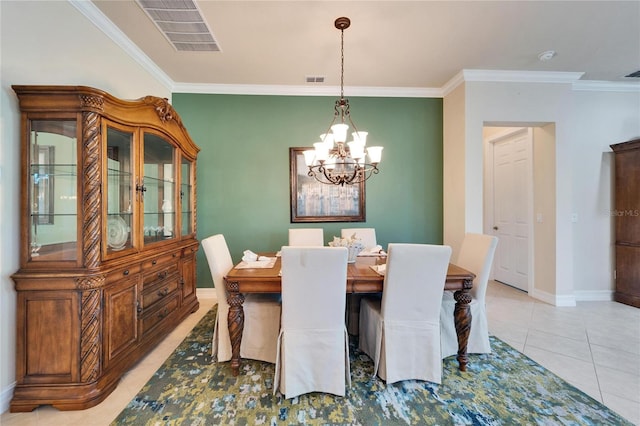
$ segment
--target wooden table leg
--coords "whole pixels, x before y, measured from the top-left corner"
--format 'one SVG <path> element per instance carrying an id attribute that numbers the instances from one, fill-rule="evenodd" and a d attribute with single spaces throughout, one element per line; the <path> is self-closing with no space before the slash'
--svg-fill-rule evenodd
<path id="1" fill-rule="evenodd" d="M 230 363 L 233 375 L 236 376 L 239 374 L 240 364 L 240 349 L 244 325 L 244 313 L 243 308 L 244 296 L 239 293 L 239 286 L 237 282 L 227 282 L 228 302 L 229 306 L 228 317 L 228 326 L 232 349 L 232 355 Z"/>
<path id="2" fill-rule="evenodd" d="M 465 289 L 454 292 L 454 298 L 456 302 L 454 310 L 454 319 L 458 343 L 458 352 L 457 359 L 459 363 L 459 369 L 462 371 L 466 371 L 466 367 L 468 362 L 467 347 L 471 324 L 472 315 L 469 303 L 471 302 L 472 298 L 469 292 L 470 284 L 467 289 L 467 282 L 465 282 Z"/>

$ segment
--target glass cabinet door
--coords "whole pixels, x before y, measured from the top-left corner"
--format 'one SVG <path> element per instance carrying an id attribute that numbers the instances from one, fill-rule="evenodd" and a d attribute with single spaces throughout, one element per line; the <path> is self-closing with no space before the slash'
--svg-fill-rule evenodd
<path id="1" fill-rule="evenodd" d="M 134 201 L 132 197 L 133 181 L 133 165 L 132 160 L 133 138 L 133 132 L 114 128 L 108 126 L 107 133 L 106 155 L 107 159 L 106 200 L 107 217 L 106 240 L 108 254 L 132 247 L 131 229 L 133 225 L 133 207 Z"/>
<path id="2" fill-rule="evenodd" d="M 176 203 L 175 172 L 175 148 L 168 141 L 157 135 L 150 133 L 145 133 L 143 138 L 144 142 L 143 183 L 143 197 L 144 210 L 142 231 L 145 244 L 176 238 L 176 219 L 174 207 Z"/>
<path id="3" fill-rule="evenodd" d="M 29 260 L 34 262 L 45 261 L 77 261 L 77 229 L 78 211 L 77 188 L 77 129 L 75 120 L 31 120 L 29 132 L 29 173 L 28 198 L 30 205 L 30 231 Z"/>
<path id="4" fill-rule="evenodd" d="M 192 162 L 183 157 L 181 161 L 181 186 L 180 190 L 181 206 L 181 235 L 186 236 L 190 235 L 194 232 L 192 202 L 193 197 L 192 176 Z"/>

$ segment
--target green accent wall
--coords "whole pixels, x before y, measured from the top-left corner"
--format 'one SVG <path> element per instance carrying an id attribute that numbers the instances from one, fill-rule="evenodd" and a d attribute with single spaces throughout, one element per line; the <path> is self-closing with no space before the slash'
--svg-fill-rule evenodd
<path id="1" fill-rule="evenodd" d="M 333 117 L 335 98 L 311 96 L 274 96 L 191 94 L 175 93 L 173 97 L 173 106 L 180 115 L 191 136 L 201 149 L 197 163 L 197 239 L 220 233 L 224 234 L 234 261 L 239 262 L 245 249 L 255 251 L 278 251 L 288 241 L 288 229 L 295 227 L 323 227 L 326 243 L 344 227 L 375 227 L 379 244 L 385 248 L 391 242 L 427 243 L 441 244 L 443 231 L 442 98 L 387 98 L 363 97 L 349 98 L 352 118 L 358 129 L 369 131 L 367 145 L 384 145 L 380 173 L 366 181 L 366 222 L 290 223 L 289 147 L 312 146 L 326 130 Z M 212 281 L 204 254 L 201 249 L 198 254 L 197 281 L 199 287 L 212 287 Z"/>

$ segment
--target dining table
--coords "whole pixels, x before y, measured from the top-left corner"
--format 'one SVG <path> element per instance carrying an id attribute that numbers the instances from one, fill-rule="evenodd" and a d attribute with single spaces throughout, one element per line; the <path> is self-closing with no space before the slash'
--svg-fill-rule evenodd
<path id="1" fill-rule="evenodd" d="M 281 258 L 274 253 L 260 253 L 266 257 L 271 257 L 272 261 L 261 264 L 257 262 L 252 264 L 242 261 L 229 271 L 225 277 L 229 307 L 228 316 L 228 325 L 232 349 L 230 364 L 234 376 L 238 376 L 241 364 L 240 349 L 244 325 L 244 313 L 243 308 L 244 294 L 253 293 L 281 293 Z M 449 262 L 444 291 L 453 291 L 456 303 L 454 311 L 454 320 L 458 343 L 457 359 L 460 371 L 465 371 L 468 363 L 467 345 L 471 323 L 471 312 L 469 304 L 471 300 L 470 290 L 475 276 L 472 272 Z M 386 256 L 358 256 L 355 262 L 348 264 L 346 289 L 346 293 L 378 293 L 383 291 L 384 275 L 376 271 L 378 265 L 386 264 Z"/>

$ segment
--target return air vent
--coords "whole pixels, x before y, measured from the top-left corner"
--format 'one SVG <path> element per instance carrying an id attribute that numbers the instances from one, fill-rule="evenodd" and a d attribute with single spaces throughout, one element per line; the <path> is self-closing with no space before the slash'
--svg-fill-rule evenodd
<path id="1" fill-rule="evenodd" d="M 325 79 L 325 76 L 306 76 L 306 82 L 309 83 L 323 83 Z"/>
<path id="2" fill-rule="evenodd" d="M 626 77 L 636 78 L 640 78 L 640 70 L 636 71 L 630 74 L 625 76 Z"/>
<path id="3" fill-rule="evenodd" d="M 218 44 L 195 2 L 191 0 L 135 0 L 177 51 L 221 51 Z"/>

